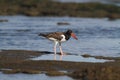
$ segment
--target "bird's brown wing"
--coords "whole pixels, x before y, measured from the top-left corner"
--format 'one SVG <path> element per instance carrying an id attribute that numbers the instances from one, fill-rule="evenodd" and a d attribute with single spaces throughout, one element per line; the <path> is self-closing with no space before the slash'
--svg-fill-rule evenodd
<path id="1" fill-rule="evenodd" d="M 60 41 L 62 38 L 62 36 L 60 36 L 64 33 L 60 32 L 55 32 L 47 34 L 48 35 L 45 37 L 49 38 L 54 38 Z"/>

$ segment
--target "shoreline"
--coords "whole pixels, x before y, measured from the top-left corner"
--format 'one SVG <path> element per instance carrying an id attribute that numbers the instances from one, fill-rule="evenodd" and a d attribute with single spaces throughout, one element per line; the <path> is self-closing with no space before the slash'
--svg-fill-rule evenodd
<path id="1" fill-rule="evenodd" d="M 0 9 L 0 13 L 1 17 L 3 15 L 18 15 L 35 16 L 61 16 L 59 17 L 63 16 L 76 17 L 80 17 L 97 18 L 102 18 L 107 17 L 111 20 L 119 19 L 120 17 L 120 12 L 119 8 L 120 8 L 119 6 L 109 4 L 95 3 L 90 2 L 88 3 L 65 3 L 59 2 L 48 0 L 33 0 L 25 1 L 23 0 L 19 1 L 21 0 L 9 1 L 5 0 L 0 2 L 0 7 L 3 9 Z M 51 7 L 48 7 L 49 6 Z M 55 8 L 57 9 L 54 9 Z"/>
<path id="2" fill-rule="evenodd" d="M 51 54 L 51 52 L 43 51 L 35 51 L 17 50 L 2 50 L 0 53 L 0 71 L 6 74 L 24 73 L 29 74 L 37 74 L 45 72 L 46 75 L 53 76 L 57 76 L 66 75 L 71 77 L 75 79 L 82 79 L 87 78 L 89 80 L 97 79 L 98 80 L 114 80 L 119 80 L 120 78 L 119 73 L 120 75 L 120 57 L 114 57 L 92 56 L 93 57 L 104 59 L 115 60 L 111 62 L 99 63 L 81 62 L 59 61 L 53 60 L 41 60 L 35 61 L 28 59 L 31 58 L 32 58 L 40 56 L 47 54 Z M 65 71 L 66 72 L 61 72 L 61 71 Z M 104 77 L 105 76 L 107 77 Z"/>

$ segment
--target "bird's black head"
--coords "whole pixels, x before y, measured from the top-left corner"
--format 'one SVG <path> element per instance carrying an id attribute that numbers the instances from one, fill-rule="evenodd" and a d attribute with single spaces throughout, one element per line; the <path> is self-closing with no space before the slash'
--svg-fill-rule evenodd
<path id="1" fill-rule="evenodd" d="M 66 34 L 71 35 L 72 31 L 72 29 L 71 31 L 70 29 L 66 31 Z"/>
<path id="2" fill-rule="evenodd" d="M 65 37 L 66 35 L 67 41 L 72 35 L 73 38 L 77 40 L 78 39 L 74 33 L 73 34 L 72 30 L 68 29 L 70 30 L 67 30 L 65 33 Z"/>

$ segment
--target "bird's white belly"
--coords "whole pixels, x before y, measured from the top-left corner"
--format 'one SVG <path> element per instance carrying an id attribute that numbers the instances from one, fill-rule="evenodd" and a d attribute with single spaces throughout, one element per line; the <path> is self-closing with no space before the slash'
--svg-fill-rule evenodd
<path id="1" fill-rule="evenodd" d="M 49 40 L 53 41 L 57 41 L 57 39 L 53 38 L 49 38 Z"/>

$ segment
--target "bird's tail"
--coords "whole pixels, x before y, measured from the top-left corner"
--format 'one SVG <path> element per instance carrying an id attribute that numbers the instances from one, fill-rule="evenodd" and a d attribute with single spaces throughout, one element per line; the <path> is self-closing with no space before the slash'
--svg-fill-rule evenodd
<path id="1" fill-rule="evenodd" d="M 46 36 L 46 34 L 40 33 L 39 36 L 47 37 Z"/>

